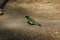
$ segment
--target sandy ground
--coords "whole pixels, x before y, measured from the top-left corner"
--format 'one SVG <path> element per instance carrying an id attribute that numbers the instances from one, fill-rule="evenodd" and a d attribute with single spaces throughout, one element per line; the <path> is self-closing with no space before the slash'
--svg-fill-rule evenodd
<path id="1" fill-rule="evenodd" d="M 5 14 L 1 16 L 0 17 L 0 40 L 60 40 L 60 5 L 59 4 L 49 3 L 33 3 L 29 4 L 23 3 L 24 4 L 16 3 L 18 4 L 14 3 L 10 3 L 12 4 L 9 4 L 7 8 L 4 12 Z M 41 24 L 42 26 L 33 25 L 29 25 L 27 22 L 26 18 L 24 17 L 27 15 L 31 17 Z M 14 9 L 15 5 L 17 5 L 16 9 L 15 7 Z"/>

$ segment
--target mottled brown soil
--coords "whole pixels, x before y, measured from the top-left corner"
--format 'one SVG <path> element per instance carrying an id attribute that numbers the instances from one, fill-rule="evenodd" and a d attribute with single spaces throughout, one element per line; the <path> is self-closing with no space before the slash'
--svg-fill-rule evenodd
<path id="1" fill-rule="evenodd" d="M 51 3 L 19 3 L 14 2 L 7 4 L 7 6 L 5 8 L 4 14 L 5 12 L 5 14 L 1 16 L 0 17 L 0 40 L 60 40 L 60 5 L 59 4 Z M 27 15 L 31 17 L 41 24 L 42 26 L 33 25 L 29 25 L 27 22 L 26 18 L 24 17 Z"/>

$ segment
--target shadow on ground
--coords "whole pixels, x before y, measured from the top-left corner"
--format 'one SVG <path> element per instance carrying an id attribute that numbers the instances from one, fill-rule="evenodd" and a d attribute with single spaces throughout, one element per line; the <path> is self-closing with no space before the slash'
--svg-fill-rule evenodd
<path id="1" fill-rule="evenodd" d="M 32 36 L 34 37 L 30 36 L 30 34 L 27 36 L 28 33 L 24 33 L 23 31 L 23 33 L 19 31 L 15 30 L 4 29 L 0 29 L 0 40 L 53 40 L 55 39 L 51 36 L 49 36 L 42 34 L 41 34 L 38 36 Z"/>

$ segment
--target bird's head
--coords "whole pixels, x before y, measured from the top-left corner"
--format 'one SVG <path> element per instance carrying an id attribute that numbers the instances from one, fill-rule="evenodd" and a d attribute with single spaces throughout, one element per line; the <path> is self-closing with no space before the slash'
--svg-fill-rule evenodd
<path id="1" fill-rule="evenodd" d="M 29 16 L 24 16 L 28 19 L 29 19 Z"/>

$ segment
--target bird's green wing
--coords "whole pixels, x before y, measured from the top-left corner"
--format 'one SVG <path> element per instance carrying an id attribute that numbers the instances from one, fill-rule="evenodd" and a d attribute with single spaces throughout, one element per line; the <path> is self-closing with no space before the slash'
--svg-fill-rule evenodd
<path id="1" fill-rule="evenodd" d="M 35 19 L 29 18 L 28 21 L 29 24 L 34 25 L 42 26 L 42 25 L 34 20 Z"/>
<path id="2" fill-rule="evenodd" d="M 28 21 L 30 24 L 35 24 L 35 20 L 34 20 L 31 18 L 29 18 Z"/>

